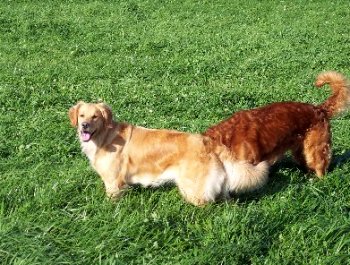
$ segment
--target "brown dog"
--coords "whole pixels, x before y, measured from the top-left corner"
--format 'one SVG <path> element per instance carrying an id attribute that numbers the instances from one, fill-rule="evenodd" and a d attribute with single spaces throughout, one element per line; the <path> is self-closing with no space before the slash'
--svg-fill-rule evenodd
<path id="1" fill-rule="evenodd" d="M 230 192 L 241 192 L 255 189 L 263 185 L 267 178 L 268 166 L 266 162 L 253 165 L 243 161 L 235 161 L 226 147 L 222 145 L 214 145 L 211 139 L 198 134 L 191 134 L 177 131 L 148 129 L 114 121 L 109 107 L 102 103 L 95 104 L 79 102 L 69 110 L 69 116 L 72 125 L 76 127 L 83 151 L 89 159 L 91 164 L 101 177 L 105 185 L 108 197 L 117 197 L 121 190 L 133 184 L 140 184 L 144 186 L 158 186 L 167 182 L 174 182 L 179 188 L 181 193 L 186 200 L 195 205 L 201 205 L 213 201 L 219 196 L 226 196 Z"/>
<path id="2" fill-rule="evenodd" d="M 235 113 L 232 117 L 208 129 L 203 135 L 210 137 L 218 143 L 224 144 L 230 149 L 234 159 L 248 162 L 256 165 L 262 161 L 268 161 L 270 165 L 274 164 L 287 150 L 292 150 L 293 155 L 297 162 L 303 166 L 316 173 L 317 177 L 322 177 L 325 173 L 329 165 L 331 157 L 330 122 L 330 118 L 346 109 L 350 101 L 350 92 L 349 85 L 344 76 L 336 72 L 325 72 L 318 76 L 315 84 L 318 88 L 328 83 L 331 86 L 333 93 L 325 102 L 320 105 L 316 106 L 310 104 L 295 102 L 286 102 L 274 103 L 266 106 L 251 110 L 246 110 Z"/>

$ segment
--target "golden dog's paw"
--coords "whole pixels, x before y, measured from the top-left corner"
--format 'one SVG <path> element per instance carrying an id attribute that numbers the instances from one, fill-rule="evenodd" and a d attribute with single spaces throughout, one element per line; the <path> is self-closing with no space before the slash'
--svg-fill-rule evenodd
<path id="1" fill-rule="evenodd" d="M 207 203 L 208 205 L 208 201 L 203 198 L 200 198 L 192 196 L 186 196 L 185 198 L 187 202 L 188 202 L 194 205 L 195 206 L 200 207 L 204 207 Z"/>
<path id="2" fill-rule="evenodd" d="M 116 201 L 123 195 L 124 191 L 125 190 L 117 190 L 119 191 L 110 192 L 106 192 L 106 195 L 108 199 L 112 201 Z"/>

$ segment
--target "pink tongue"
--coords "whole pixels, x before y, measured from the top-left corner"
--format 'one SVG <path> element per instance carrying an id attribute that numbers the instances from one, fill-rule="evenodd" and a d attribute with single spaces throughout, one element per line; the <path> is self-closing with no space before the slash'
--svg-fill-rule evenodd
<path id="1" fill-rule="evenodd" d="M 88 132 L 82 132 L 81 135 L 83 141 L 89 141 L 91 137 L 91 134 Z"/>

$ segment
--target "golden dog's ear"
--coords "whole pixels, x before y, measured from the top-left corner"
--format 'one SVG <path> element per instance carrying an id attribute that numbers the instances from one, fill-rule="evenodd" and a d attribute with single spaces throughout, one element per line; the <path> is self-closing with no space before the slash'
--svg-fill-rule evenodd
<path id="1" fill-rule="evenodd" d="M 78 120 L 78 111 L 81 104 L 82 106 L 83 102 L 81 101 L 79 102 L 74 106 L 69 109 L 68 115 L 72 126 L 75 127 L 77 126 Z"/>
<path id="2" fill-rule="evenodd" d="M 111 125 L 113 116 L 112 111 L 110 107 L 103 103 L 98 103 L 97 105 L 102 114 L 102 115 L 104 119 L 104 123 L 105 127 L 107 127 Z"/>

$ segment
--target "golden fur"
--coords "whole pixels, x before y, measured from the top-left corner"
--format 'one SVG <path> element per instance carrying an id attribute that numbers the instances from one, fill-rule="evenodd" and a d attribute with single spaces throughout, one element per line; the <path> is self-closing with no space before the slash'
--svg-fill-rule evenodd
<path id="1" fill-rule="evenodd" d="M 176 184 L 184 198 L 189 202 L 195 205 L 202 205 L 213 201 L 219 196 L 225 196 L 232 191 L 236 193 L 255 189 L 263 185 L 267 178 L 267 163 L 263 162 L 256 165 L 252 165 L 244 161 L 236 161 L 232 158 L 228 149 L 222 145 L 214 145 L 211 139 L 198 134 L 191 134 L 177 131 L 148 129 L 114 121 L 109 107 L 102 103 L 96 104 L 79 102 L 69 110 L 69 117 L 72 125 L 76 127 L 83 151 L 89 159 L 92 166 L 102 178 L 108 197 L 117 197 L 122 190 L 133 184 L 140 184 L 144 186 L 158 186 L 167 182 L 172 182 Z"/>
<path id="2" fill-rule="evenodd" d="M 293 155 L 298 163 L 316 173 L 317 177 L 322 177 L 325 173 L 329 165 L 331 157 L 330 120 L 333 116 L 347 109 L 350 101 L 350 92 L 349 85 L 344 76 L 339 73 L 330 71 L 320 74 L 317 78 L 315 85 L 320 88 L 325 84 L 329 84 L 332 89 L 333 93 L 325 102 L 317 106 L 305 103 L 293 102 L 284 102 L 274 103 L 266 106 L 251 110 L 246 110 L 235 113 L 228 119 L 223 121 L 216 125 L 209 128 L 204 134 L 212 139 L 219 144 L 223 144 L 229 148 L 235 160 L 247 161 L 253 164 L 257 164 L 263 161 L 268 161 L 270 165 L 274 164 L 287 150 L 292 150 Z"/>

